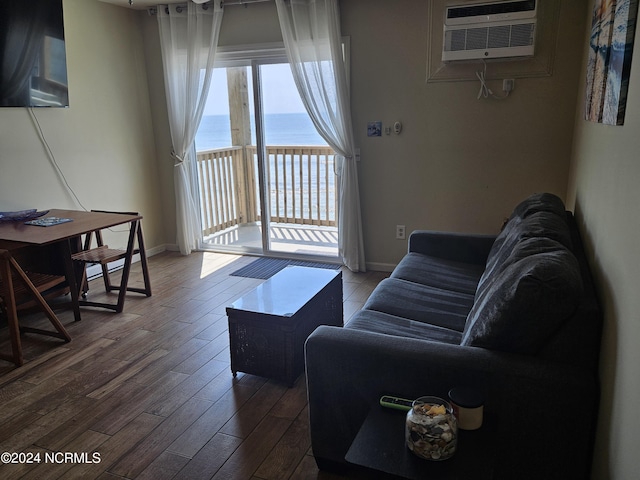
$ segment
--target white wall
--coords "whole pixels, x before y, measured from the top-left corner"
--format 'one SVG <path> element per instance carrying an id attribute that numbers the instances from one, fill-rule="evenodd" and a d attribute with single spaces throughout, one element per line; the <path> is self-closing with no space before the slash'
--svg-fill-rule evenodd
<path id="1" fill-rule="evenodd" d="M 342 33 L 351 37 L 351 87 L 356 141 L 361 148 L 360 178 L 367 263 L 379 266 L 395 264 L 406 251 L 406 241 L 395 240 L 395 224 L 405 224 L 408 230 L 427 229 L 495 233 L 516 203 L 534 191 L 550 191 L 564 198 L 567 184 L 575 103 L 575 91 L 581 59 L 585 3 L 562 0 L 560 11 L 561 31 L 558 38 L 553 73 L 550 77 L 516 79 L 515 89 L 509 99 L 501 101 L 477 100 L 479 83 L 475 81 L 426 83 L 428 44 L 428 2 L 421 0 L 372 0 L 364 2 L 341 1 Z M 387 126 L 400 119 L 404 126 L 403 134 L 370 138 L 366 136 L 366 122 L 380 120 Z M 501 94 L 501 80 L 489 83 L 493 90 Z"/>
<path id="2" fill-rule="evenodd" d="M 626 117 L 624 126 L 607 126 L 583 121 L 584 73 L 579 85 L 574 147 L 569 194 L 588 245 L 605 315 L 600 371 L 602 390 L 599 424 L 594 460 L 593 478 L 598 480 L 615 479 L 623 480 L 639 478 L 640 466 L 638 447 L 640 440 L 640 416 L 637 409 L 640 404 L 640 348 L 640 296 L 637 289 L 640 284 L 640 217 L 639 213 L 640 197 L 640 162 L 638 156 L 640 149 L 640 82 L 639 49 L 636 43 L 632 66 Z M 586 72 L 588 37 L 588 33 L 583 38 L 582 72 Z M 586 14 L 591 17 L 591 6 Z"/>
<path id="3" fill-rule="evenodd" d="M 102 209 L 142 212 L 147 245 L 151 248 L 166 244 L 165 234 L 159 214 L 160 191 L 157 187 L 157 171 L 142 38 L 139 29 L 138 15 L 125 9 L 93 0 L 64 0 L 64 13 L 70 104 L 69 109 L 43 108 L 34 111 L 57 163 L 68 183 L 79 199 L 78 203 L 54 167 L 41 142 L 27 108 L 0 108 L 0 210 L 16 210 L 25 208 Z M 111 235 L 113 247 L 126 245 L 126 234 Z"/>

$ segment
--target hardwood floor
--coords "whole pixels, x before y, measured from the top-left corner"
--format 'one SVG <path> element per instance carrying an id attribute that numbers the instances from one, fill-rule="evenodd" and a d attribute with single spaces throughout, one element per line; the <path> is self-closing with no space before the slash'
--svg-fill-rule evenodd
<path id="1" fill-rule="evenodd" d="M 0 452 L 20 452 L 40 458 L 40 463 L 0 464 L 0 479 L 93 479 L 323 479 L 346 478 L 317 471 L 310 447 L 304 375 L 299 378 L 293 388 L 260 377 L 239 373 L 235 380 L 230 373 L 226 305 L 262 281 L 228 275 L 254 259 L 250 257 L 198 252 L 186 257 L 171 251 L 150 258 L 153 297 L 128 294 L 123 314 L 84 307 L 81 322 L 74 322 L 72 312 L 63 310 L 59 315 L 72 337 L 71 343 L 33 334 L 23 335 L 25 365 L 19 368 L 0 360 Z M 387 273 L 372 272 L 355 274 L 343 268 L 345 320 L 361 307 L 373 288 Z M 115 299 L 115 294 L 106 295 L 100 279 L 90 282 L 90 298 L 98 300 Z M 49 327 L 41 314 L 22 317 L 20 323 Z M 130 284 L 143 284 L 139 264 L 133 266 Z M 8 334 L 6 328 L 0 329 L 0 350 L 9 351 Z"/>

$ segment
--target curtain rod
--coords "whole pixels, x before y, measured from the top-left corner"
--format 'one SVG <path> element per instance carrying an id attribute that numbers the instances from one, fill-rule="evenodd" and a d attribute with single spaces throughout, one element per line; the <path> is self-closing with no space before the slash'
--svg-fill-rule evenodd
<path id="1" fill-rule="evenodd" d="M 221 3 L 221 6 L 230 5 L 228 6 L 239 5 L 244 5 L 245 7 L 249 4 L 254 3 L 259 3 L 263 2 L 272 1 L 273 0 L 226 0 L 228 1 L 223 0 Z"/>
<path id="2" fill-rule="evenodd" d="M 273 0 L 224 0 L 220 2 L 221 7 L 227 6 L 244 5 L 246 8 L 249 4 L 256 3 L 260 3 L 264 2 L 273 1 Z M 148 10 L 149 15 L 157 15 L 157 7 L 149 7 Z M 178 13 L 181 13 L 184 7 L 181 5 L 177 5 L 176 9 Z M 203 6 L 204 10 L 208 8 L 208 5 L 204 2 Z"/>

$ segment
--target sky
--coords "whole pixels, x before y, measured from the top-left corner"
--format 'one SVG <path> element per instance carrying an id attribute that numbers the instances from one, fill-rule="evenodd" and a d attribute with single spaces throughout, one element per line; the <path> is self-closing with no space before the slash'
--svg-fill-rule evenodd
<path id="1" fill-rule="evenodd" d="M 264 112 L 265 114 L 282 113 L 299 113 L 305 111 L 296 89 L 289 65 L 285 64 L 274 64 L 261 66 Z M 209 97 L 203 115 L 229 115 L 229 110 L 226 92 L 227 88 L 226 73 L 224 69 L 215 69 L 209 93 Z M 249 88 L 252 96 L 251 79 L 250 83 Z M 252 106 L 253 99 L 249 98 Z"/>

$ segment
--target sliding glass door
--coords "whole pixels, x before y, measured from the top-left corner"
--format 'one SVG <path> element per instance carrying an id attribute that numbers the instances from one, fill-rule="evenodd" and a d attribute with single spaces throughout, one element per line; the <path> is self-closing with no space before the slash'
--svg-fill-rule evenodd
<path id="1" fill-rule="evenodd" d="M 288 64 L 281 58 L 233 63 L 216 69 L 209 99 L 196 139 L 203 228 L 203 244 L 210 249 L 293 257 L 337 257 L 337 196 L 333 152 L 319 135 L 305 111 L 294 84 Z"/>

